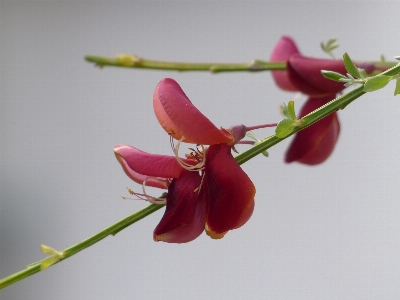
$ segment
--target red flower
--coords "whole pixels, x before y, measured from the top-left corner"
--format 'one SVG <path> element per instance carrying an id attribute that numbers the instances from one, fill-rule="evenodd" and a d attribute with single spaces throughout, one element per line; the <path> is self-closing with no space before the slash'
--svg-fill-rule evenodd
<path id="1" fill-rule="evenodd" d="M 283 36 L 276 45 L 272 53 L 270 60 L 273 61 L 286 61 L 287 63 L 286 71 L 273 71 L 272 73 L 277 85 L 283 89 L 289 91 L 299 91 L 310 96 L 316 97 L 320 97 L 338 93 L 345 88 L 343 83 L 330 80 L 322 76 L 321 70 L 328 70 L 337 72 L 345 75 L 347 72 L 342 61 L 329 59 L 319 59 L 302 56 L 292 38 L 288 36 Z"/>
<path id="2" fill-rule="evenodd" d="M 221 238 L 230 230 L 238 228 L 245 224 L 251 216 L 254 208 L 255 187 L 247 175 L 236 162 L 231 153 L 231 146 L 239 139 L 225 129 L 219 129 L 193 105 L 177 83 L 171 79 L 164 79 L 157 85 L 153 97 L 153 101 L 155 113 L 162 127 L 174 138 L 179 140 L 178 145 L 174 147 L 175 157 L 171 156 L 151 154 L 139 150 L 129 145 L 117 145 L 114 149 L 117 158 L 127 175 L 136 182 L 146 185 L 168 189 L 167 199 L 149 197 L 146 193 L 137 194 L 155 203 L 166 203 L 166 209 L 164 215 L 154 231 L 154 240 L 176 243 L 182 243 L 192 241 L 201 234 L 204 229 L 211 238 Z M 181 141 L 201 144 L 183 159 L 178 157 L 178 151 Z M 208 148 L 202 145 L 210 145 Z"/>
<path id="3" fill-rule="evenodd" d="M 288 91 L 300 91 L 310 97 L 301 110 L 300 117 L 304 116 L 335 98 L 337 93 L 341 91 L 345 88 L 343 83 L 337 82 L 324 78 L 321 73 L 321 70 L 328 70 L 337 72 L 342 74 L 346 74 L 346 70 L 342 61 L 327 59 L 318 59 L 302 56 L 293 40 L 287 36 L 283 36 L 275 47 L 271 56 L 271 61 L 287 61 L 287 66 L 286 71 L 272 71 L 276 84 L 281 88 Z M 337 141 L 340 127 L 336 112 L 322 120 L 297 133 L 286 154 L 285 162 L 289 163 L 295 161 L 305 164 L 312 165 L 318 164 L 324 162 L 331 154 Z"/>

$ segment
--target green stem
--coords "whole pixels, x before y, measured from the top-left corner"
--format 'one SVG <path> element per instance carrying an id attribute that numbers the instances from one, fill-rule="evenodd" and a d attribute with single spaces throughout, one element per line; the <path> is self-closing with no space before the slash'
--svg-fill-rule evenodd
<path id="1" fill-rule="evenodd" d="M 129 68 L 154 69 L 161 70 L 190 71 L 208 71 L 212 73 L 227 72 L 249 71 L 252 72 L 278 70 L 286 70 L 286 62 L 272 62 L 256 59 L 248 63 L 203 63 L 181 62 L 173 62 L 153 60 L 146 59 L 133 55 L 123 54 L 115 57 L 116 58 L 111 58 L 89 55 L 85 56 L 86 61 L 94 63 L 100 67 L 109 66 Z M 382 69 L 384 70 L 397 64 L 397 62 L 374 61 L 372 62 L 378 69 Z"/>
<path id="2" fill-rule="evenodd" d="M 259 60 L 254 60 L 248 63 L 199 63 L 177 62 L 171 62 L 152 60 L 145 59 L 130 55 L 124 55 L 114 58 L 109 58 L 89 55 L 84 57 L 86 61 L 94 63 L 100 67 L 106 66 L 110 66 L 132 68 L 154 69 L 165 70 L 188 71 L 209 71 L 213 73 L 223 72 L 244 71 L 253 71 L 251 72 L 270 70 L 286 70 L 286 62 L 271 62 Z"/>
<path id="3" fill-rule="evenodd" d="M 146 207 L 108 227 L 87 239 L 62 251 L 63 255 L 63 259 L 57 260 L 59 261 L 63 260 L 81 251 L 105 238 L 110 235 L 114 235 L 121 230 L 138 221 L 142 219 L 148 215 L 162 208 L 164 205 L 151 204 Z M 0 280 L 0 289 L 4 288 L 36 273 L 41 271 L 43 269 L 41 267 L 42 263 L 45 259 L 39 261 L 29 265 L 23 270 L 13 274 Z"/>
<path id="4" fill-rule="evenodd" d="M 150 205 L 110 226 L 89 238 L 60 252 L 62 256 L 56 260 L 56 263 L 69 257 L 81 251 L 105 238 L 110 235 L 114 235 L 120 231 L 145 217 L 150 214 L 162 208 L 164 205 L 149 204 Z M 344 108 L 353 101 L 364 94 L 363 86 L 361 86 L 337 98 L 316 110 L 305 116 L 301 119 L 304 125 L 301 127 L 295 128 L 289 136 L 307 127 L 335 111 Z M 23 270 L 13 274 L 0 280 L 0 289 L 17 282 L 25 278 L 43 270 L 43 263 L 47 258 L 29 265 Z M 238 164 L 242 164 L 283 140 L 285 138 L 277 138 L 275 135 L 270 137 L 246 151 L 236 157 Z M 391 76 L 400 72 L 400 64 L 399 64 L 381 74 Z"/>

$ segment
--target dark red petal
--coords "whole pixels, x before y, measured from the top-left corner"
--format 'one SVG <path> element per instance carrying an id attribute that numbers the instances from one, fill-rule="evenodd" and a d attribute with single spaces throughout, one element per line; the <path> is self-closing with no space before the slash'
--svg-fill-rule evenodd
<path id="1" fill-rule="evenodd" d="M 341 91 L 345 88 L 343 83 L 327 79 L 321 75 L 321 70 L 327 70 L 337 72 L 345 75 L 347 71 L 346 70 L 343 61 L 338 60 L 320 59 L 306 57 L 296 54 L 290 57 L 287 67 L 288 75 L 291 81 L 302 93 L 315 97 L 321 97 L 337 93 Z"/>
<path id="2" fill-rule="evenodd" d="M 309 165 L 315 165 L 324 162 L 332 153 L 339 136 L 340 126 L 336 111 L 316 123 L 297 133 L 296 134 L 286 153 L 285 162 L 289 163 L 295 161 Z M 325 104 L 336 97 L 332 95 L 321 98 L 311 98 L 307 100 L 300 113 L 300 118 Z"/>
<path id="3" fill-rule="evenodd" d="M 254 208 L 254 198 L 256 190 L 253 183 L 247 175 L 241 168 L 231 154 L 231 147 L 225 144 L 211 145 L 206 153 L 205 172 L 205 176 L 202 188 L 207 200 L 207 215 L 206 226 L 207 234 L 214 238 L 222 238 L 227 231 L 238 228 L 246 223 L 251 216 Z"/>
<path id="4" fill-rule="evenodd" d="M 154 240 L 172 243 L 183 243 L 192 241 L 200 235 L 204 230 L 205 218 L 205 202 L 196 190 L 200 185 L 201 179 L 198 172 L 185 171 L 179 178 L 172 181 L 168 189 L 167 203 L 165 212 L 160 222 L 154 230 Z"/>
<path id="5" fill-rule="evenodd" d="M 184 136 L 186 142 L 208 145 L 220 143 L 228 143 L 234 140 L 227 130 L 219 129 L 193 105 L 176 81 L 170 78 L 164 78 L 157 86 L 153 95 L 153 105 L 155 113 L 161 125 L 170 135 L 179 140 Z"/>
<path id="6" fill-rule="evenodd" d="M 270 60 L 271 62 L 278 61 L 286 61 L 294 54 L 298 54 L 300 53 L 295 43 L 291 37 L 287 36 L 283 36 L 278 42 L 275 46 L 271 55 Z M 276 84 L 282 89 L 288 91 L 298 91 L 297 87 L 293 85 L 288 77 L 287 71 L 273 71 L 272 74 Z"/>
<path id="7" fill-rule="evenodd" d="M 168 178 L 178 178 L 184 170 L 178 163 L 175 157 L 173 156 L 154 154 L 147 153 L 129 145 L 121 144 L 114 147 L 114 152 L 118 160 L 121 164 L 126 172 L 128 167 L 134 172 L 144 175 L 149 176 Z M 191 160 L 183 159 L 182 160 L 190 164 L 194 164 Z"/>

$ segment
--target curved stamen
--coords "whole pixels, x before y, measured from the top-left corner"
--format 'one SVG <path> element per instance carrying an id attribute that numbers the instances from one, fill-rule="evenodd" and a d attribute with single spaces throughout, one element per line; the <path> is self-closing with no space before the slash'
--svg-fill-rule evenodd
<path id="1" fill-rule="evenodd" d="M 171 141 L 171 145 L 172 145 L 175 156 L 179 165 L 186 170 L 191 171 L 199 171 L 204 168 L 206 158 L 204 154 L 205 150 L 206 150 L 203 145 L 200 145 L 202 148 L 201 152 L 198 153 L 195 151 L 196 160 L 200 161 L 195 165 L 191 165 L 183 161 L 179 156 L 179 147 L 184 138 L 183 136 L 178 142 L 176 146 L 174 145 L 173 141 Z"/>
<path id="2" fill-rule="evenodd" d="M 134 195 L 139 198 L 138 199 L 121 196 L 124 200 L 142 200 L 155 204 L 166 204 L 166 198 L 154 197 L 147 194 L 143 187 L 144 192 L 143 194 L 135 192 L 131 189 L 128 187 L 127 186 L 128 192 L 132 195 Z"/>

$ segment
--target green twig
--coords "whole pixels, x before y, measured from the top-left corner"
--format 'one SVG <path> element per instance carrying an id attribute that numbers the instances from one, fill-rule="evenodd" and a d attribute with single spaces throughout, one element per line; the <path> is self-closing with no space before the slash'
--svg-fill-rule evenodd
<path id="1" fill-rule="evenodd" d="M 150 214 L 162 208 L 164 205 L 151 204 L 146 207 L 131 215 L 108 227 L 89 238 L 60 252 L 63 254 L 63 258 L 58 260 L 58 262 L 67 258 L 83 250 L 105 238 L 110 235 L 114 235 L 121 230 L 134 223 L 140 220 Z M 0 289 L 4 288 L 34 274 L 43 270 L 42 265 L 46 258 L 39 261 L 29 265 L 23 270 L 13 274 L 0 280 Z"/>
<path id="2" fill-rule="evenodd" d="M 173 62 L 153 60 L 145 59 L 134 55 L 126 54 L 121 54 L 113 58 L 89 55 L 85 56 L 86 61 L 94 63 L 100 67 L 109 66 L 131 68 L 165 70 L 184 71 L 208 71 L 212 73 L 227 72 L 237 72 L 241 71 L 254 72 L 261 71 L 286 70 L 286 62 L 273 62 L 256 59 L 248 63 L 204 63 L 182 62 Z M 397 64 L 397 62 L 376 61 L 372 62 L 379 71 L 376 72 L 378 73 Z"/>
<path id="3" fill-rule="evenodd" d="M 251 72 L 270 70 L 286 70 L 286 62 L 270 62 L 256 59 L 248 63 L 200 63 L 178 62 L 168 62 L 164 61 L 150 60 L 127 54 L 121 54 L 123 55 L 118 55 L 114 58 L 109 58 L 97 56 L 93 56 L 89 55 L 84 57 L 86 61 L 95 63 L 98 67 L 110 66 L 132 68 L 154 69 L 163 70 L 190 71 L 208 71 L 214 73 L 222 72 L 245 71 L 253 71 Z"/>

